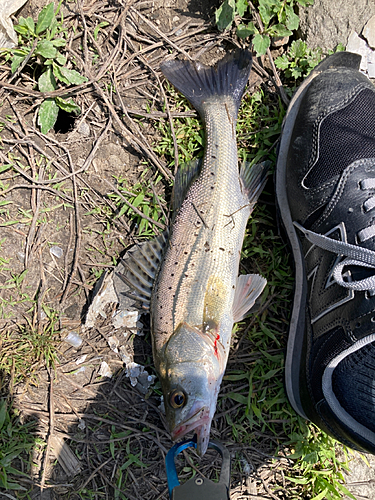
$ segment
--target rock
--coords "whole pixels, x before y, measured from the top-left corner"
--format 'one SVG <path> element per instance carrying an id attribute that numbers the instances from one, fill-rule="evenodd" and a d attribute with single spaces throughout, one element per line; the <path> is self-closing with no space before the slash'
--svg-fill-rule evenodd
<path id="1" fill-rule="evenodd" d="M 364 28 L 363 29 L 362 35 L 366 38 L 367 41 L 369 46 L 373 49 L 375 49 L 375 14 L 366 24 Z"/>
<path id="2" fill-rule="evenodd" d="M 375 51 L 369 47 L 369 45 L 353 31 L 350 35 L 346 49 L 349 52 L 359 53 L 362 57 L 360 68 L 360 70 L 370 78 L 375 78 Z"/>
<path id="3" fill-rule="evenodd" d="M 335 49 L 339 43 L 346 46 L 350 34 L 354 29 L 358 34 L 362 32 L 364 26 L 375 13 L 375 2 L 372 0 L 358 0 L 354 3 L 346 0 L 315 0 L 314 5 L 302 8 L 300 6 L 299 16 L 301 21 L 299 31 L 300 37 L 305 40 L 310 48 L 322 48 L 324 52 Z"/>
<path id="4" fill-rule="evenodd" d="M 375 481 L 375 456 L 368 454 L 361 454 L 353 451 L 351 457 L 349 457 L 349 464 L 350 472 L 344 472 L 345 482 L 345 486 L 353 496 L 354 495 L 358 500 L 367 498 L 368 499 L 374 498 L 374 493 L 375 489 L 374 485 Z M 350 497 L 345 495 L 342 500 L 349 500 Z"/>

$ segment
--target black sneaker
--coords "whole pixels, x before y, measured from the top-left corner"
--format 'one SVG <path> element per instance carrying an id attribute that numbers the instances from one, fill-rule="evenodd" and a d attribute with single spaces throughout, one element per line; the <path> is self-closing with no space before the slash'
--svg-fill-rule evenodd
<path id="1" fill-rule="evenodd" d="M 289 400 L 296 411 L 351 448 L 375 453 L 375 86 L 359 72 L 360 56 L 344 52 L 332 55 L 319 65 L 302 84 L 290 104 L 283 128 L 276 173 L 276 189 L 278 206 L 294 257 L 296 275 L 295 294 L 288 341 L 286 364 L 286 387 Z"/>

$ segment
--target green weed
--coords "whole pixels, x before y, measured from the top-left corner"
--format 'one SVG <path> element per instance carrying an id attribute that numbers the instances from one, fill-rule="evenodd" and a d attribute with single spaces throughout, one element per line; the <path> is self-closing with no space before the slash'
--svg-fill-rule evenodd
<path id="1" fill-rule="evenodd" d="M 16 491 L 26 491 L 26 489 L 20 485 L 20 477 L 28 478 L 31 476 L 24 471 L 29 471 L 30 463 L 27 456 L 31 451 L 35 444 L 35 438 L 32 433 L 35 427 L 35 422 L 21 423 L 17 411 L 9 407 L 6 400 L 2 399 L 0 402 L 0 487 L 7 491 L 11 490 Z"/>
<path id="2" fill-rule="evenodd" d="M 276 67 L 285 72 L 285 78 L 292 78 L 296 80 L 299 78 L 308 76 L 311 71 L 322 59 L 322 50 L 318 48 L 316 49 L 309 49 L 306 43 L 301 40 L 295 40 L 291 45 L 287 52 L 275 59 L 275 63 Z"/>
<path id="3" fill-rule="evenodd" d="M 115 177 L 117 184 L 117 192 L 111 193 L 108 196 L 115 204 L 118 210 L 114 215 L 115 219 L 124 215 L 135 224 L 137 234 L 140 238 L 154 236 L 156 228 L 153 221 L 163 224 L 167 224 L 165 218 L 161 210 L 160 205 L 166 205 L 163 199 L 156 194 L 155 189 L 163 177 L 158 174 L 154 182 L 143 180 L 141 175 L 141 181 L 130 187 L 126 178 L 121 176 Z M 134 209 L 138 209 L 137 213 Z"/>
<path id="4" fill-rule="evenodd" d="M 308 427 L 301 422 L 301 432 L 291 434 L 292 452 L 288 457 L 297 461 L 293 469 L 294 474 L 286 478 L 293 483 L 302 486 L 302 497 L 304 498 L 308 496 L 313 500 L 339 500 L 344 494 L 355 500 L 355 498 L 347 489 L 344 485 L 345 479 L 342 472 L 349 469 L 348 452 L 345 447 L 341 447 L 344 454 L 344 459 L 338 459 L 336 449 L 336 441 L 316 427 L 311 423 Z M 300 491 L 298 497 L 300 498 Z"/>
<path id="5" fill-rule="evenodd" d="M 24 379 L 32 379 L 37 371 L 42 366 L 53 367 L 57 360 L 57 355 L 56 342 L 58 339 L 58 331 L 57 326 L 58 318 L 57 313 L 44 306 L 43 308 L 47 318 L 44 323 L 36 326 L 28 319 L 26 324 L 18 326 L 18 330 L 5 330 L 2 334 L 2 338 L 0 346 L 0 370 L 6 375 L 13 377 L 13 385 Z"/>
<path id="6" fill-rule="evenodd" d="M 218 29 L 222 31 L 230 28 L 237 17 L 244 21 L 253 17 L 253 10 L 256 10 L 259 15 L 262 24 L 251 21 L 246 24 L 242 22 L 237 26 L 237 35 L 241 38 L 247 38 L 252 36 L 252 42 L 257 56 L 264 55 L 270 46 L 271 38 L 291 36 L 299 27 L 299 18 L 295 11 L 298 4 L 304 6 L 313 4 L 313 0 L 262 0 L 254 1 L 254 5 L 246 0 L 225 0 L 216 12 L 215 17 Z"/>
<path id="7" fill-rule="evenodd" d="M 11 70 L 13 75 L 28 56 L 37 82 L 37 87 L 40 92 L 51 92 L 57 89 L 57 81 L 67 85 L 78 85 L 86 82 L 88 78 L 81 76 L 76 70 L 67 68 L 67 58 L 59 51 L 67 45 L 67 29 L 63 27 L 63 17 L 58 22 L 57 17 L 63 0 L 54 11 L 54 1 L 42 9 L 36 23 L 31 17 L 25 18 L 21 16 L 18 25 L 13 26 L 19 35 L 19 47 L 2 51 L 6 60 L 11 60 Z M 38 113 L 38 123 L 41 128 L 42 133 L 46 134 L 55 125 L 60 108 L 69 113 L 80 114 L 80 109 L 72 99 L 63 99 L 59 97 L 45 99 L 40 105 Z"/>

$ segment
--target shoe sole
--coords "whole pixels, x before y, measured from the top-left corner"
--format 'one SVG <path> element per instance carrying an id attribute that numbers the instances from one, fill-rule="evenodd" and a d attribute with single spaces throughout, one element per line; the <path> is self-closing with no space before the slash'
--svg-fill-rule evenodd
<path id="1" fill-rule="evenodd" d="M 279 214 L 290 244 L 295 264 L 295 288 L 292 313 L 290 322 L 285 365 L 285 383 L 287 395 L 292 406 L 297 413 L 303 417 L 308 419 L 302 407 L 300 396 L 300 373 L 305 326 L 305 308 L 307 293 L 307 283 L 304 268 L 304 259 L 299 239 L 291 216 L 286 189 L 286 169 L 287 157 L 296 118 L 303 98 L 312 80 L 327 69 L 344 67 L 359 70 L 360 55 L 342 52 L 330 56 L 315 68 L 300 86 L 290 102 L 283 124 L 281 138 L 276 169 L 276 196 Z"/>

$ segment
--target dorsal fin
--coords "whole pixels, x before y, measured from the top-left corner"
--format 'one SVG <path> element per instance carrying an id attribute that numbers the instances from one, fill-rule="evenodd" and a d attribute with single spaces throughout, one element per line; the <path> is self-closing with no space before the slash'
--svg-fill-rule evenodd
<path id="1" fill-rule="evenodd" d="M 132 298 L 141 302 L 144 309 L 149 309 L 149 307 L 154 280 L 162 258 L 167 241 L 168 231 L 164 231 L 163 233 L 153 239 L 134 246 L 133 248 L 129 250 L 121 261 L 123 272 L 116 272 L 117 276 L 128 286 L 121 289 L 116 290 L 117 293 L 122 293 Z"/>
<path id="2" fill-rule="evenodd" d="M 175 214 L 178 211 L 182 204 L 190 187 L 199 175 L 201 170 L 202 164 L 202 158 L 198 158 L 188 162 L 180 164 L 176 173 L 172 195 L 172 207 Z"/>
<path id="3" fill-rule="evenodd" d="M 267 161 L 257 164 L 252 165 L 246 161 L 242 163 L 240 170 L 240 181 L 241 179 L 243 193 L 248 197 L 249 203 L 253 208 L 257 202 L 258 198 L 262 191 L 267 180 L 268 175 L 271 162 Z"/>
<path id="4" fill-rule="evenodd" d="M 251 274 L 247 275 L 238 275 L 232 311 L 234 322 L 238 322 L 242 320 L 253 306 L 257 298 L 262 292 L 267 282 L 266 279 L 259 275 L 255 274 Z"/>

